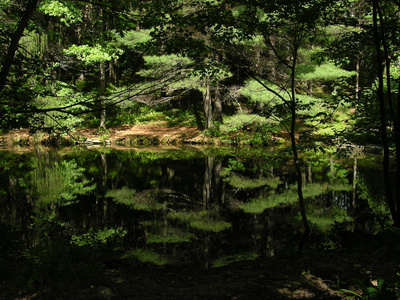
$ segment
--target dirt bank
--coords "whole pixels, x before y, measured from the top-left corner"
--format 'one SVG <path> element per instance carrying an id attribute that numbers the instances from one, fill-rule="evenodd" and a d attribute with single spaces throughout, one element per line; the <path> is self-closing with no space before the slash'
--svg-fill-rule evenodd
<path id="1" fill-rule="evenodd" d="M 12 130 L 7 133 L 0 133 L 0 145 L 11 145 L 16 144 L 31 145 L 43 142 L 60 142 L 56 140 L 64 139 L 73 143 L 102 144 L 107 144 L 112 145 L 121 144 L 140 143 L 151 142 L 157 144 L 171 144 L 188 143 L 197 144 L 208 143 L 208 139 L 204 136 L 200 130 L 195 127 L 173 126 L 168 126 L 164 123 L 160 122 L 158 123 L 131 125 L 125 125 L 113 127 L 105 131 L 101 131 L 92 128 L 80 129 L 65 133 L 59 136 L 50 135 L 45 133 L 29 133 L 29 129 L 18 129 Z"/>

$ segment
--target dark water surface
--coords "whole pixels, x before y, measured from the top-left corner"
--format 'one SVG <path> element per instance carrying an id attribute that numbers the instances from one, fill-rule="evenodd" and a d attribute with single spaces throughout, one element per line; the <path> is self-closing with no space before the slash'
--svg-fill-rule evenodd
<path id="1" fill-rule="evenodd" d="M 20 277 L 31 282 L 43 280 L 54 272 L 67 272 L 91 261 L 103 266 L 118 263 L 134 265 L 170 265 L 200 267 L 219 267 L 234 261 L 251 260 L 261 257 L 296 253 L 303 229 L 296 193 L 294 170 L 289 151 L 269 149 L 176 149 L 154 148 L 153 149 L 117 150 L 104 149 L 86 150 L 35 151 L 23 153 L 0 151 L 0 232 L 3 238 L 0 244 L 2 278 L 16 271 Z M 343 232 L 357 231 L 373 235 L 389 223 L 389 215 L 383 201 L 378 157 L 364 155 L 340 157 L 334 153 L 310 153 L 303 157 L 303 176 L 307 215 L 312 231 L 306 248 L 334 251 L 340 250 L 343 243 Z"/>

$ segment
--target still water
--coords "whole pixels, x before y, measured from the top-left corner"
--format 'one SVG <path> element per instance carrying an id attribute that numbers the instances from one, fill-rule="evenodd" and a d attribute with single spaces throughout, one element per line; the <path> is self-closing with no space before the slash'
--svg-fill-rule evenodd
<path id="1" fill-rule="evenodd" d="M 301 239 L 303 228 L 297 199 L 294 170 L 289 151 L 269 149 L 176 149 L 155 148 L 149 149 L 113 150 L 109 149 L 44 151 L 38 150 L 22 153 L 0 151 L 0 232 L 4 238 L 0 243 L 0 264 L 5 274 L 20 264 L 33 268 L 50 268 L 64 259 L 76 267 L 89 260 L 95 260 L 105 264 L 121 263 L 135 265 L 172 265 L 208 268 L 222 266 L 234 261 L 251 260 L 266 256 L 285 255 L 295 253 Z M 303 157 L 303 187 L 311 233 L 306 249 L 326 251 L 340 251 L 343 241 L 340 234 L 344 231 L 358 231 L 373 234 L 389 224 L 389 215 L 383 200 L 378 157 L 361 155 L 338 156 L 334 151 L 322 153 L 310 152 Z"/>

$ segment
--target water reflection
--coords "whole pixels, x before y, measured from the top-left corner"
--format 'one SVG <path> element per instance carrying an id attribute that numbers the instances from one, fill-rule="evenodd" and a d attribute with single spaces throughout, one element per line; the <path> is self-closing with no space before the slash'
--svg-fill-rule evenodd
<path id="1" fill-rule="evenodd" d="M 300 241 L 302 225 L 291 160 L 278 152 L 264 150 L 259 152 L 230 150 L 226 152 L 212 150 L 116 151 L 107 149 L 96 151 L 81 151 L 65 153 L 37 151 L 33 153 L 17 154 L 2 151 L 0 172 L 1 230 L 9 237 L 6 241 L 17 241 L 1 248 L 2 257 L 12 259 L 6 263 L 23 259 L 28 260 L 36 253 L 34 265 L 51 251 L 56 258 L 62 249 L 70 254 L 74 265 L 82 263 L 82 249 L 87 249 L 85 255 L 104 263 L 117 260 L 130 264 L 170 264 L 206 267 L 217 267 L 235 261 L 295 252 Z M 308 247 L 330 250 L 340 249 L 339 230 L 358 230 L 373 232 L 389 220 L 380 189 L 374 184 L 376 170 L 371 172 L 371 159 L 367 157 L 339 159 L 331 155 L 314 154 L 304 159 L 303 190 L 306 201 L 307 215 L 312 232 Z"/>

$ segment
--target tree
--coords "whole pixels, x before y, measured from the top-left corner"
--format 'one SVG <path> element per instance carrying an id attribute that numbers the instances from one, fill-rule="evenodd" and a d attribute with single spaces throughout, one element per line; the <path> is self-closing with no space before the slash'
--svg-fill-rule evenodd
<path id="1" fill-rule="evenodd" d="M 18 49 L 20 39 L 23 35 L 24 31 L 27 27 L 31 18 L 41 0 L 31 0 L 27 2 L 27 3 L 20 19 L 15 30 L 12 34 L 8 45 L 6 54 L 4 56 L 2 61 L 2 65 L 0 73 L 0 92 L 2 91 L 7 82 L 7 78 L 10 72 L 12 65 L 13 65 L 16 52 Z"/>
<path id="2" fill-rule="evenodd" d="M 221 92 L 222 82 L 231 76 L 227 66 L 221 63 L 224 50 L 224 45 L 219 43 L 218 33 L 222 29 L 215 26 L 215 20 L 222 20 L 221 17 L 226 11 L 223 7 L 222 1 L 217 1 L 213 2 L 205 0 L 198 1 L 194 0 L 189 1 L 164 1 L 162 5 L 158 5 L 149 8 L 154 28 L 152 32 L 153 42 L 157 47 L 162 49 L 164 53 L 169 54 L 173 53 L 188 57 L 193 60 L 194 76 L 196 84 L 191 86 L 202 92 L 205 127 L 205 129 L 214 128 L 214 114 L 217 121 L 222 121 L 222 115 Z"/>
<path id="3" fill-rule="evenodd" d="M 356 84 L 355 97 L 348 99 L 355 107 L 353 134 L 349 136 L 356 142 L 363 143 L 369 140 L 382 145 L 383 157 L 382 163 L 386 201 L 395 224 L 400 223 L 400 189 L 398 185 L 393 183 L 398 181 L 400 177 L 399 165 L 400 161 L 399 150 L 400 144 L 399 109 L 400 105 L 399 90 L 399 57 L 398 26 L 400 21 L 398 12 L 399 4 L 395 1 L 366 1 L 360 0 L 352 2 L 341 21 L 342 24 L 347 26 L 347 31 L 341 34 L 329 44 L 327 52 L 331 58 L 341 62 L 348 61 L 350 66 L 357 70 L 358 75 Z M 396 151 L 395 157 L 396 173 L 394 180 L 391 176 L 390 171 L 392 160 L 390 147 L 394 147 Z M 358 132 L 362 135 L 358 139 L 354 132 Z M 354 47 L 355 42 L 359 47 Z"/>
<path id="4" fill-rule="evenodd" d="M 390 160 L 387 117 L 392 122 L 394 144 L 396 148 L 396 181 L 400 181 L 400 108 L 400 83 L 398 69 L 392 73 L 393 64 L 398 65 L 400 51 L 398 51 L 399 43 L 396 34 L 400 19 L 398 11 L 400 7 L 400 3 L 393 1 L 388 1 L 380 2 L 373 0 L 372 4 L 373 30 L 376 54 L 378 85 L 376 91 L 377 103 L 379 108 L 380 122 L 381 122 L 380 131 L 384 155 L 383 160 L 383 168 L 386 196 L 388 204 L 393 220 L 396 225 L 400 225 L 400 186 L 396 184 L 395 194 L 393 197 L 389 171 L 390 167 Z M 394 103 L 395 96 L 397 96 L 397 103 Z"/>
<path id="5" fill-rule="evenodd" d="M 99 74 L 99 84 L 96 101 L 100 103 L 100 123 L 99 128 L 106 129 L 106 101 L 105 97 L 107 81 L 106 83 L 106 63 L 112 61 L 118 57 L 118 49 L 107 49 L 99 45 L 92 47 L 88 45 L 79 45 L 81 46 L 72 45 L 71 47 L 65 50 L 65 54 L 71 56 L 76 56 L 78 60 L 82 61 L 87 65 L 98 64 Z"/>
<path id="6" fill-rule="evenodd" d="M 122 50 L 118 48 L 112 47 L 112 40 L 116 33 L 121 34 L 125 31 L 135 27 L 141 22 L 133 12 L 138 3 L 134 1 L 107 1 L 89 4 L 84 1 L 63 1 L 53 0 L 35 1 L 27 1 L 24 12 L 16 25 L 16 29 L 12 31 L 13 20 L 7 18 L 11 11 L 16 16 L 11 5 L 1 3 L 5 8 L 4 13 L 0 17 L 6 21 L 3 28 L 4 32 L 10 32 L 10 40 L 5 39 L 1 42 L 8 45 L 0 73 L 0 91 L 2 95 L 2 101 L 0 122 L 3 128 L 14 127 L 30 127 L 36 129 L 46 127 L 46 118 L 50 118 L 63 128 L 62 123 L 71 116 L 86 114 L 91 111 L 100 111 L 100 127 L 105 127 L 106 97 L 107 82 L 116 82 L 115 60 Z M 76 72 L 80 73 L 79 78 L 83 80 L 87 72 L 75 67 L 80 64 L 84 69 L 91 65 L 96 64 L 98 73 L 90 79 L 99 83 L 90 89 L 94 94 L 94 100 L 89 97 L 71 97 L 80 99 L 76 101 L 65 102 L 59 100 L 66 97 L 61 92 L 67 85 L 78 95 L 83 92 L 87 93 L 88 83 L 82 90 L 82 85 L 77 84 Z M 116 102 L 130 99 L 144 90 L 137 89 L 122 100 L 113 101 L 112 106 Z M 71 56 L 79 57 L 78 61 L 72 61 Z M 54 123 L 46 128 L 52 131 Z M 111 66 L 109 73 L 106 64 Z M 100 109 L 93 104 L 99 103 Z M 98 14 L 103 18 L 95 18 Z M 28 47 L 20 43 L 22 40 Z M 24 4 L 19 4 L 18 9 Z"/>
<path id="7" fill-rule="evenodd" d="M 299 66 L 303 58 L 301 51 L 303 47 L 312 41 L 316 34 L 318 27 L 322 22 L 322 17 L 330 8 L 328 3 L 324 1 L 305 0 L 293 2 L 289 1 L 278 1 L 268 4 L 259 4 L 255 2 L 249 2 L 253 5 L 241 6 L 240 11 L 236 19 L 242 32 L 243 42 L 249 37 L 261 39 L 262 49 L 259 53 L 261 58 L 248 57 L 243 49 L 243 44 L 230 44 L 242 58 L 242 62 L 246 62 L 245 70 L 247 74 L 272 95 L 268 102 L 277 101 L 281 105 L 276 105 L 275 115 L 279 114 L 283 117 L 282 122 L 289 134 L 296 173 L 298 195 L 301 214 L 305 231 L 303 242 L 305 242 L 310 231 L 306 214 L 305 201 L 302 188 L 303 184 L 301 165 L 301 160 L 299 155 L 297 135 L 300 131 L 301 117 L 300 111 L 308 108 L 300 100 L 300 96 L 298 92 L 300 87 Z M 304 243 L 298 248 L 301 252 Z"/>

